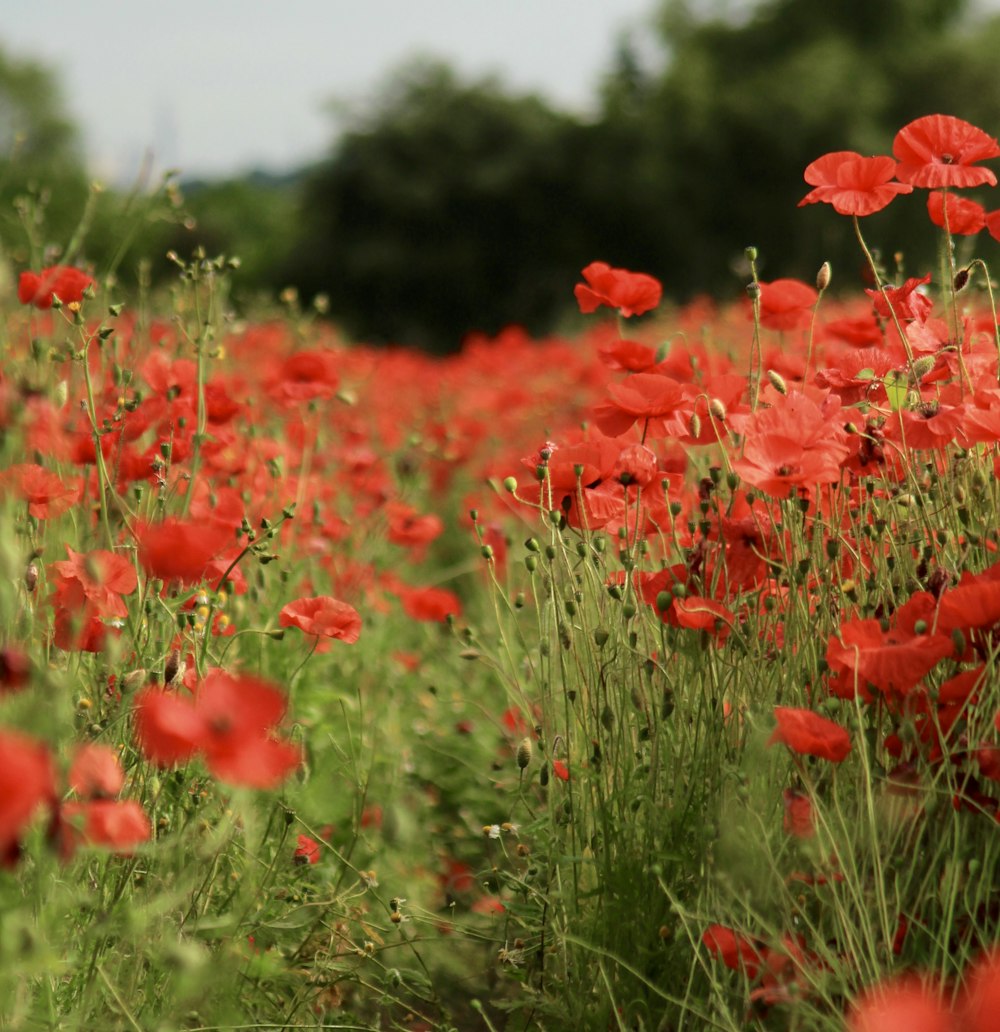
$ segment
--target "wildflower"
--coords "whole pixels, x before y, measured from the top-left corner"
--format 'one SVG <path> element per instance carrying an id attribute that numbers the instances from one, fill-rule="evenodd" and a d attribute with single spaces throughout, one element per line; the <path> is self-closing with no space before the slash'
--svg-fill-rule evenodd
<path id="1" fill-rule="evenodd" d="M 852 1006 L 847 1021 L 848 1032 L 953 1032 L 954 1028 L 951 1015 L 944 1003 L 938 988 L 911 976 L 870 987 Z"/>
<path id="2" fill-rule="evenodd" d="M 330 596 L 301 597 L 284 606 L 279 615 L 279 626 L 284 627 L 298 627 L 304 634 L 340 640 L 351 645 L 358 641 L 362 626 L 361 617 L 353 607 Z"/>
<path id="3" fill-rule="evenodd" d="M 590 313 L 603 305 L 617 309 L 622 316 L 640 315 L 653 309 L 659 305 L 662 294 L 662 286 L 653 276 L 611 267 L 605 262 L 592 262 L 582 272 L 586 283 L 578 283 L 573 290 L 582 313 Z"/>
<path id="4" fill-rule="evenodd" d="M 748 938 L 724 926 L 717 924 L 710 924 L 703 934 L 701 943 L 716 957 L 722 960 L 727 967 L 733 970 L 744 970 L 749 978 L 755 978 L 759 972 L 763 959 L 760 948 Z"/>
<path id="5" fill-rule="evenodd" d="M 69 774 L 69 785 L 80 799 L 116 798 L 124 787 L 125 777 L 116 752 L 108 746 L 92 743 L 87 743 L 77 747 Z"/>
<path id="6" fill-rule="evenodd" d="M 959 1026 L 967 1032 L 990 1032 L 996 1027 L 997 1017 L 1000 1012 L 1000 950 L 995 949 L 982 956 L 966 974 L 962 994 L 958 1001 L 957 1012 L 960 1018 Z"/>
<path id="7" fill-rule="evenodd" d="M 300 765 L 301 750 L 291 743 L 272 736 L 272 731 L 284 716 L 286 704 L 284 695 L 274 686 L 262 679 L 246 675 L 235 676 L 214 668 L 197 688 L 193 702 L 166 691 L 148 687 L 135 699 L 135 727 L 139 745 L 147 759 L 161 766 L 174 766 L 201 752 L 210 771 L 221 780 L 231 784 L 263 789 L 274 788 Z"/>
<path id="8" fill-rule="evenodd" d="M 883 294 L 881 290 L 866 289 L 866 293 L 873 299 L 875 313 L 884 318 L 890 318 L 890 308 L 898 319 L 909 321 L 924 321 L 933 307 L 933 301 L 918 289 L 930 282 L 931 275 L 927 274 L 921 278 L 910 277 L 899 287 L 886 287 Z"/>
<path id="9" fill-rule="evenodd" d="M 928 194 L 927 205 L 929 217 L 934 225 L 945 229 L 947 214 L 947 227 L 950 233 L 957 235 L 975 235 L 986 226 L 986 213 L 984 208 L 975 202 L 955 194 L 947 194 L 943 191 L 934 191 Z"/>
<path id="10" fill-rule="evenodd" d="M 299 834 L 297 838 L 297 846 L 294 852 L 294 859 L 295 863 L 303 865 L 313 865 L 318 863 L 320 858 L 320 846 L 318 842 L 307 835 Z"/>
<path id="11" fill-rule="evenodd" d="M 169 518 L 162 522 L 141 524 L 136 531 L 139 561 L 150 576 L 157 577 L 166 582 L 178 580 L 184 583 L 195 583 L 203 579 L 210 564 L 232 539 L 231 532 L 223 527 L 198 521 Z"/>
<path id="12" fill-rule="evenodd" d="M 42 270 L 39 274 L 28 270 L 20 274 L 18 289 L 18 299 L 22 304 L 31 305 L 41 310 L 50 309 L 56 296 L 63 304 L 82 303 L 84 291 L 94 283 L 92 278 L 78 269 L 65 266 L 53 266 Z"/>
<path id="13" fill-rule="evenodd" d="M 556 759 L 552 760 L 552 770 L 554 775 L 562 781 L 567 782 L 570 780 L 570 773 L 568 767 L 563 761 Z"/>
<path id="14" fill-rule="evenodd" d="M 129 855 L 135 847 L 151 838 L 151 825 L 148 817 L 136 800 L 93 799 L 81 802 L 67 802 L 60 807 L 55 832 L 62 858 L 68 861 L 80 845 L 105 847 L 119 854 Z"/>
<path id="15" fill-rule="evenodd" d="M 847 730 L 810 710 L 785 707 L 774 707 L 774 714 L 777 725 L 769 740 L 768 745 L 780 742 L 797 754 L 815 756 L 836 763 L 842 762 L 851 750 L 851 743 Z"/>
<path id="16" fill-rule="evenodd" d="M 48 519 L 57 517 L 78 504 L 81 496 L 81 483 L 74 479 L 65 481 L 56 474 L 36 464 L 25 463 L 12 466 L 0 473 L 0 494 L 9 491 L 28 503 L 28 514 L 36 519 Z"/>
<path id="17" fill-rule="evenodd" d="M 1000 156 L 1000 147 L 995 139 L 969 123 L 952 116 L 935 114 L 918 118 L 902 128 L 894 139 L 893 152 L 899 163 L 896 173 L 900 181 L 917 187 L 932 188 L 948 187 L 967 188 L 987 184 L 996 186 L 996 175 L 989 169 L 975 166 L 975 162 Z"/>
<path id="18" fill-rule="evenodd" d="M 786 789 L 783 793 L 784 814 L 783 819 L 783 829 L 787 834 L 803 839 L 812 837 L 815 833 L 815 826 L 811 801 L 807 795 L 794 789 Z"/>
<path id="19" fill-rule="evenodd" d="M 867 216 L 884 208 L 899 194 L 911 193 L 913 186 L 893 180 L 897 171 L 895 162 L 889 157 L 865 157 L 853 151 L 839 151 L 825 154 L 807 166 L 803 178 L 815 188 L 801 200 L 798 206 L 819 202 L 830 203 L 840 215 Z"/>
<path id="20" fill-rule="evenodd" d="M 19 856 L 21 835 L 36 812 L 44 807 L 53 805 L 55 800 L 55 781 L 51 757 L 45 745 L 19 733 L 0 730 L 0 866 L 14 866 Z"/>
<path id="21" fill-rule="evenodd" d="M 461 603 L 454 593 L 445 589 L 436 587 L 412 588 L 401 585 L 397 591 L 407 615 L 416 620 L 432 622 L 443 622 L 450 616 L 458 616 L 461 612 Z"/>

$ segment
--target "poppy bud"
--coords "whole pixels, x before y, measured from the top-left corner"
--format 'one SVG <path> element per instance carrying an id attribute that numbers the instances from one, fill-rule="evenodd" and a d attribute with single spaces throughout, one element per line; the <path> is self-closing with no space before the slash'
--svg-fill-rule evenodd
<path id="1" fill-rule="evenodd" d="M 38 578 L 38 568 L 36 563 L 33 561 L 28 563 L 24 575 L 24 583 L 25 587 L 28 592 L 33 592 L 37 584 Z"/>
<path id="2" fill-rule="evenodd" d="M 701 421 L 697 413 L 693 412 L 691 415 L 689 422 L 689 428 L 692 437 L 696 438 L 700 436 L 701 430 Z"/>
<path id="3" fill-rule="evenodd" d="M 932 370 L 935 364 L 935 357 L 930 355 L 925 355 L 913 362 L 912 369 L 915 380 L 919 381 Z"/>
<path id="4" fill-rule="evenodd" d="M 517 488 L 517 480 L 513 476 L 509 476 L 504 479 L 503 484 L 505 490 L 509 493 L 514 493 Z"/>
<path id="5" fill-rule="evenodd" d="M 526 736 L 522 739 L 517 748 L 516 755 L 516 762 L 519 769 L 523 770 L 529 766 L 532 760 L 533 748 L 532 743 L 530 738 Z"/>
<path id="6" fill-rule="evenodd" d="M 959 269 L 954 278 L 953 287 L 956 292 L 961 291 L 967 284 L 970 277 L 970 273 L 968 268 Z"/>
<path id="7" fill-rule="evenodd" d="M 708 408 L 713 418 L 723 423 L 727 417 L 727 411 L 723 402 L 719 398 L 714 398 L 710 400 Z"/>
<path id="8" fill-rule="evenodd" d="M 780 374 L 773 370 L 767 370 L 767 378 L 776 391 L 782 395 L 787 395 L 788 391 L 787 386 L 783 378 Z"/>
<path id="9" fill-rule="evenodd" d="M 823 292 L 830 286 L 832 271 L 829 261 L 827 261 L 822 264 L 817 274 L 816 281 L 816 287 L 819 292 Z"/>

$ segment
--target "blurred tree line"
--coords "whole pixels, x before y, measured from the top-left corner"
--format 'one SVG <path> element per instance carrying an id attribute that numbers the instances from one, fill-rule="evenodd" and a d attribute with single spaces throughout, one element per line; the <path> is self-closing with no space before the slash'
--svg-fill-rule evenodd
<path id="1" fill-rule="evenodd" d="M 468 83 L 442 64 L 416 63 L 397 72 L 374 103 L 354 111 L 326 157 L 294 175 L 183 185 L 183 202 L 174 188 L 91 197 L 83 257 L 130 280 L 146 254 L 149 278 L 173 274 L 162 256 L 169 248 L 188 255 L 196 244 L 243 259 L 235 296 L 272 295 L 293 284 L 304 297 L 325 293 L 332 317 L 358 340 L 406 342 L 442 352 L 456 347 L 467 330 L 497 331 L 512 320 L 544 333 L 568 311 L 580 268 L 595 259 L 654 273 L 677 301 L 702 293 L 735 297 L 747 275 L 740 262 L 746 244 L 759 248 L 762 277 L 811 276 L 824 260 L 832 261 L 839 286 L 858 283 L 862 262 L 848 224 L 822 205 L 799 209 L 805 165 L 831 149 L 888 154 L 896 130 L 914 117 L 935 112 L 954 114 L 1000 134 L 1000 18 L 973 17 L 965 0 L 764 0 L 734 13 L 725 2 L 662 0 L 651 16 L 647 39 L 621 39 L 590 118 L 560 111 L 537 97 L 515 95 L 490 78 Z M 73 240 L 72 222 L 86 206 L 87 189 L 72 127 L 63 117 L 50 79 L 36 67 L 0 57 L 0 212 L 0 241 L 13 261 L 40 261 L 38 206 L 46 203 L 49 240 Z M 871 243 L 903 253 L 909 272 L 928 271 L 934 260 L 921 192 L 866 220 Z M 143 232 L 129 236 L 122 227 L 141 216 Z"/>

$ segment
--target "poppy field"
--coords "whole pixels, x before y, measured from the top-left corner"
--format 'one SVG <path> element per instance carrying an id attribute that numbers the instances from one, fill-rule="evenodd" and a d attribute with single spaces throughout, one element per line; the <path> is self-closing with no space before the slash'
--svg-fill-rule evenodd
<path id="1" fill-rule="evenodd" d="M 535 341 L 514 326 L 446 358 L 349 342 L 287 291 L 282 313 L 246 321 L 227 302 L 238 262 L 202 253 L 180 259 L 170 296 L 124 301 L 99 271 L 37 259 L 4 305 L 0 429 L 0 1029 L 77 1029 L 724 1030 L 990 1032 L 1000 1027 L 1000 485 L 1000 333 L 990 272 L 1000 239 L 996 138 L 954 116 L 929 115 L 901 128 L 885 158 L 833 151 L 805 168 L 806 196 L 858 242 L 858 270 L 812 269 L 801 279 L 762 280 L 750 246 L 746 296 L 669 305 L 655 276 L 592 261 L 566 290 L 579 310 L 579 331 Z M 874 249 L 879 210 L 905 204 L 940 242 L 937 268 L 907 270 L 904 256 Z"/>

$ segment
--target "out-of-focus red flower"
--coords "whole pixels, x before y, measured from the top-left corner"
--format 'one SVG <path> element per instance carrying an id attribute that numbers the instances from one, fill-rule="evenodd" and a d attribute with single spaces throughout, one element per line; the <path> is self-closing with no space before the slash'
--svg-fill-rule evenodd
<path id="1" fill-rule="evenodd" d="M 270 377 L 269 392 L 276 401 L 286 404 L 332 397 L 339 384 L 336 355 L 328 350 L 297 351 L 283 361 Z"/>
<path id="2" fill-rule="evenodd" d="M 654 436 L 663 436 L 663 418 L 675 416 L 679 411 L 688 414 L 693 410 L 695 397 L 698 392 L 689 384 L 681 383 L 669 377 L 655 373 L 636 373 L 620 383 L 608 385 L 609 399 L 595 407 L 594 416 L 595 422 L 603 433 L 612 437 L 621 436 L 638 421 L 651 420 L 660 422 L 654 424 Z"/>
<path id="3" fill-rule="evenodd" d="M 39 809 L 53 805 L 55 800 L 55 783 L 53 766 L 49 751 L 45 745 L 19 733 L 0 730 L 0 866 L 12 867 L 18 859 L 20 838 L 29 822 Z"/>
<path id="4" fill-rule="evenodd" d="M 850 738 L 845 728 L 810 710 L 786 707 L 774 707 L 774 714 L 777 725 L 769 740 L 768 745 L 780 742 L 800 755 L 811 755 L 838 763 L 842 762 L 851 750 Z"/>
<path id="5" fill-rule="evenodd" d="M 783 793 L 784 812 L 783 817 L 783 829 L 786 833 L 798 838 L 811 838 L 815 833 L 812 803 L 808 796 L 800 791 L 792 789 L 786 789 Z"/>
<path id="6" fill-rule="evenodd" d="M 268 681 L 247 675 L 234 676 L 219 670 L 209 672 L 197 690 L 194 707 L 203 725 L 201 745 L 210 771 L 226 783 L 264 789 L 275 788 L 301 764 L 301 750 L 292 743 L 272 737 L 271 732 L 284 716 L 287 703 L 283 693 Z"/>
<path id="7" fill-rule="evenodd" d="M 316 865 L 319 861 L 321 852 L 319 843 L 307 835 L 299 834 L 297 838 L 297 847 L 294 852 L 294 861 L 299 864 L 304 865 Z"/>
<path id="8" fill-rule="evenodd" d="M 939 989 L 919 979 L 910 976 L 871 987 L 852 1005 L 847 1021 L 848 1032 L 956 1032 L 951 1013 L 944 1003 Z"/>
<path id="9" fill-rule="evenodd" d="M 81 496 L 81 486 L 78 480 L 63 481 L 58 475 L 37 464 L 18 464 L 0 472 L 0 491 L 15 494 L 28 503 L 28 514 L 37 519 L 48 519 L 57 517 L 77 504 Z"/>
<path id="10" fill-rule="evenodd" d="M 66 802 L 60 808 L 57 836 L 60 852 L 64 860 L 69 860 L 80 845 L 103 847 L 127 856 L 137 846 L 151 839 L 151 825 L 148 817 L 136 800 L 97 799 L 89 802 Z"/>
<path id="11" fill-rule="evenodd" d="M 410 506 L 397 502 L 390 502 L 384 507 L 388 523 L 388 538 L 391 542 L 408 547 L 420 548 L 427 545 L 434 540 L 443 532 L 444 526 L 443 521 L 435 514 L 420 514 Z"/>
<path id="12" fill-rule="evenodd" d="M 285 714 L 286 702 L 284 694 L 269 682 L 247 675 L 232 675 L 214 668 L 197 687 L 193 702 L 171 692 L 147 687 L 135 700 L 135 728 L 140 747 L 146 757 L 161 766 L 172 766 L 201 753 L 213 775 L 230 784 L 265 789 L 275 788 L 301 764 L 301 750 L 292 743 L 273 737 L 272 732 Z"/>
<path id="13" fill-rule="evenodd" d="M 976 162 L 1000 156 L 1000 147 L 995 139 L 971 124 L 952 116 L 935 114 L 918 118 L 899 130 L 893 143 L 893 152 L 899 163 L 896 173 L 899 180 L 917 187 L 934 188 L 948 187 L 967 188 L 987 184 L 996 186 L 996 175 L 989 169 L 975 166 Z"/>
<path id="14" fill-rule="evenodd" d="M 798 280 L 785 278 L 776 280 L 769 283 L 761 282 L 759 301 L 761 326 L 776 330 L 785 331 L 807 326 L 810 320 L 813 306 L 818 296 L 815 288 Z"/>
<path id="15" fill-rule="evenodd" d="M 95 282 L 92 278 L 78 269 L 65 266 L 53 266 L 42 270 L 39 274 L 28 270 L 20 274 L 18 289 L 19 302 L 44 310 L 52 307 L 54 297 L 58 297 L 63 304 L 78 303 L 83 300 L 84 291 Z"/>
<path id="16" fill-rule="evenodd" d="M 20 647 L 10 645 L 0 648 L 0 696 L 18 691 L 26 687 L 31 682 L 31 664 L 27 654 Z"/>
<path id="17" fill-rule="evenodd" d="M 913 186 L 892 180 L 896 174 L 896 163 L 889 157 L 865 157 L 853 151 L 839 151 L 826 154 L 812 162 L 805 170 L 804 179 L 815 188 L 799 202 L 799 207 L 812 203 L 822 202 L 831 204 L 838 213 L 846 215 L 866 216 L 885 208 L 897 195 L 912 192 Z"/>
<path id="18" fill-rule="evenodd" d="M 958 1017 L 956 1028 L 964 1032 L 995 1032 L 1000 1016 L 1000 949 L 995 947 L 976 961 L 970 970 L 966 972 L 962 993 L 957 1003 L 956 1010 Z"/>
<path id="19" fill-rule="evenodd" d="M 279 625 L 283 627 L 293 626 L 310 635 L 340 640 L 352 645 L 358 641 L 362 627 L 361 617 L 351 605 L 329 596 L 302 597 L 284 606 L 279 614 Z"/>
<path id="20" fill-rule="evenodd" d="M 702 942 L 715 958 L 721 959 L 726 966 L 733 970 L 743 970 L 750 979 L 755 978 L 759 972 L 763 962 L 762 949 L 751 940 L 727 927 L 717 924 L 710 924 L 703 934 Z"/>
<path id="21" fill-rule="evenodd" d="M 125 778 L 116 752 L 108 746 L 92 743 L 86 743 L 77 747 L 69 773 L 69 784 L 78 797 L 84 800 L 117 797 L 124 786 Z"/>
<path id="22" fill-rule="evenodd" d="M 177 580 L 187 584 L 196 583 L 203 579 L 213 559 L 233 541 L 232 533 L 217 525 L 200 521 L 169 518 L 160 523 L 140 525 L 136 530 L 139 561 L 150 576 L 157 577 L 166 582 Z"/>
<path id="23" fill-rule="evenodd" d="M 662 297 L 662 286 L 655 278 L 647 274 L 631 272 L 620 268 L 613 268 L 605 262 L 593 262 L 583 269 L 582 274 L 586 282 L 577 284 L 574 293 L 582 313 L 591 313 L 602 305 L 617 309 L 622 316 L 640 315 L 657 307 Z"/>
<path id="24" fill-rule="evenodd" d="M 983 229 L 986 223 L 986 213 L 984 208 L 975 202 L 955 194 L 946 194 L 942 191 L 934 191 L 928 194 L 927 205 L 929 216 L 933 224 L 942 228 L 946 225 L 945 215 L 947 215 L 947 228 L 950 233 L 957 235 L 975 235 Z"/>
<path id="25" fill-rule="evenodd" d="M 567 783 L 570 779 L 570 774 L 568 766 L 562 761 L 555 758 L 552 762 L 552 769 L 554 776 Z"/>
<path id="26" fill-rule="evenodd" d="M 201 744 L 204 731 L 202 721 L 189 700 L 180 697 L 176 693 L 155 688 L 146 688 L 137 695 L 134 704 L 134 719 L 135 733 L 140 749 L 148 760 L 162 767 L 170 767 L 187 761 L 194 756 Z"/>
<path id="27" fill-rule="evenodd" d="M 433 622 L 443 622 L 450 616 L 459 616 L 461 612 L 461 603 L 454 593 L 445 589 L 436 587 L 414 588 L 400 586 L 397 591 L 407 615 L 415 620 Z"/>
<path id="28" fill-rule="evenodd" d="M 88 553 L 77 553 L 67 544 L 68 559 L 51 563 L 52 578 L 55 583 L 54 601 L 56 605 L 68 608 L 78 608 L 89 604 L 99 616 L 123 617 L 127 615 L 127 607 L 121 597 L 135 592 L 138 582 L 134 567 L 125 556 L 106 550 L 95 550 Z"/>

